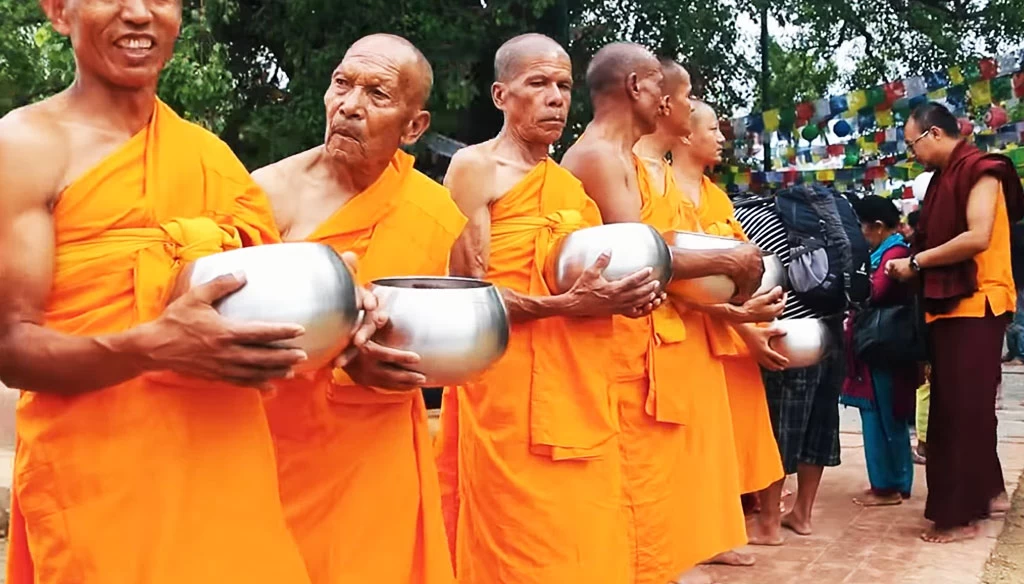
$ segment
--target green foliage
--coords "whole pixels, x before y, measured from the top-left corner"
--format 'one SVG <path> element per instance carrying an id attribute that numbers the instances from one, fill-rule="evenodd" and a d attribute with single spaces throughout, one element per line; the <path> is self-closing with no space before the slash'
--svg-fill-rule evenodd
<path id="1" fill-rule="evenodd" d="M 182 114 L 220 134 L 251 169 L 312 146 L 322 139 L 324 120 L 322 97 L 331 73 L 352 41 L 371 32 L 389 32 L 407 37 L 423 51 L 434 67 L 435 84 L 429 106 L 433 116 L 432 130 L 470 144 L 494 136 L 502 122 L 490 99 L 493 55 L 502 42 L 519 33 L 535 31 L 550 35 L 568 48 L 577 78 L 569 129 L 559 149 L 574 141 L 590 118 L 589 100 L 583 81 L 589 57 L 608 41 L 631 40 L 684 63 L 695 79 L 695 92 L 723 112 L 758 101 L 760 92 L 749 96 L 750 81 L 759 79 L 759 54 L 742 43 L 736 22 L 743 13 L 757 20 L 758 8 L 766 1 L 775 18 L 800 30 L 792 43 L 770 45 L 771 74 L 770 99 L 774 105 L 818 97 L 838 80 L 850 89 L 954 64 L 1024 39 L 1024 0 L 548 0 L 269 0 L 184 0 L 182 30 L 175 55 L 161 79 L 160 96 Z M 0 0 L 0 114 L 62 90 L 74 79 L 74 61 L 69 42 L 47 24 L 35 0 Z M 864 48 L 852 73 L 840 80 L 833 58 L 837 46 L 857 38 Z"/>

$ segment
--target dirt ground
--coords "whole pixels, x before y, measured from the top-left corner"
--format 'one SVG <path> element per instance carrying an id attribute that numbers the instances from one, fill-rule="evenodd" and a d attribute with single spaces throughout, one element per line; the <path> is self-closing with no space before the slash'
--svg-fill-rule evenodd
<path id="1" fill-rule="evenodd" d="M 998 539 L 994 550 L 985 567 L 982 584 L 1024 584 L 1024 489 L 1018 489 L 1014 496 L 1011 510 L 1007 516 L 1004 528 Z"/>

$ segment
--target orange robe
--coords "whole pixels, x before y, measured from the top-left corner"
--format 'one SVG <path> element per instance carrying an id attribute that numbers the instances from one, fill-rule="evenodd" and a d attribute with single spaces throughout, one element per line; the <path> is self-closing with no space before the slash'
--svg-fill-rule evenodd
<path id="1" fill-rule="evenodd" d="M 7 583 L 64 584 L 72 583 L 139 584 L 308 583 L 297 547 L 288 531 L 278 498 L 273 446 L 259 393 L 253 389 L 153 372 L 115 386 L 72 397 L 24 392 L 19 403 Z M 223 250 L 278 240 L 268 201 L 226 145 L 200 127 L 184 121 L 159 101 L 150 124 L 64 190 L 53 212 L 56 244 L 54 280 L 46 308 L 46 326 L 67 334 L 98 335 L 123 331 L 159 316 L 181 264 Z"/>
<path id="2" fill-rule="evenodd" d="M 457 472 L 445 474 L 448 481 L 457 476 L 455 489 L 449 488 L 446 513 L 455 523 L 456 571 L 460 584 L 547 584 L 576 582 L 622 584 L 627 576 L 625 517 L 620 504 L 621 491 L 615 422 L 606 369 L 611 348 L 612 318 L 550 318 L 512 324 L 509 348 L 501 360 L 473 382 L 449 390 L 442 411 L 442 431 L 458 431 L 457 441 L 443 434 L 440 441 L 446 448 L 457 448 Z M 548 158 L 491 206 L 491 243 L 487 281 L 531 296 L 549 295 L 542 272 L 551 246 L 559 237 L 581 228 L 600 224 L 600 212 L 573 175 Z M 458 424 L 447 422 L 454 415 Z"/>
<path id="3" fill-rule="evenodd" d="M 282 502 L 289 525 L 298 542 L 313 584 L 357 583 L 378 584 L 442 584 L 454 582 L 441 513 L 438 477 L 432 454 L 422 391 L 393 392 L 357 385 L 341 370 L 322 370 L 312 379 L 295 379 L 279 383 L 277 392 L 265 401 L 277 452 Z M 413 169 L 413 158 L 399 150 L 381 177 L 322 223 L 307 240 L 325 243 L 340 251 L 353 251 L 360 257 L 359 281 L 364 284 L 378 278 L 413 275 L 434 276 L 446 275 L 450 250 L 466 222 L 445 188 Z"/>
<path id="4" fill-rule="evenodd" d="M 705 315 L 713 354 L 722 359 L 726 377 L 730 409 L 733 423 L 741 491 L 746 494 L 761 490 L 785 476 L 772 426 L 759 364 L 749 353 L 743 341 L 727 323 Z M 683 197 L 689 212 L 695 212 L 702 231 L 708 234 L 747 240 L 741 226 L 735 218 L 733 206 L 726 193 L 705 176 L 701 185 L 700 203 L 695 209 L 689 197 Z"/>

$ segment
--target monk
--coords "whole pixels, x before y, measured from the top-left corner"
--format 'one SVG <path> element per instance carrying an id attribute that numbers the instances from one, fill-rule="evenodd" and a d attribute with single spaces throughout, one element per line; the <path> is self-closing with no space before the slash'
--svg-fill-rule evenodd
<path id="1" fill-rule="evenodd" d="M 0 250 L 0 263 L 8 268 L 0 287 L 10 294 L 14 321 L 0 341 L 0 378 L 22 391 L 17 413 L 17 435 L 6 582 L 11 584 L 89 582 L 136 584 L 308 583 L 301 557 L 287 527 L 278 498 L 273 445 L 257 387 L 286 376 L 305 355 L 300 351 L 266 346 L 302 334 L 301 326 L 228 323 L 211 305 L 244 285 L 244 275 L 225 275 L 165 305 L 176 277 L 189 260 L 224 250 L 279 241 L 269 203 L 229 148 L 212 134 L 182 119 L 155 96 L 159 74 L 172 52 L 181 22 L 181 2 L 160 0 L 114 3 L 103 0 L 49 0 L 41 3 L 56 31 L 71 37 L 77 69 L 74 84 L 57 95 L 11 112 L 0 121 L 0 183 L 15 232 Z"/>
<path id="2" fill-rule="evenodd" d="M 442 584 L 454 581 L 441 513 L 437 470 L 433 460 L 422 391 L 423 375 L 413 372 L 419 355 L 385 348 L 371 341 L 364 344 L 343 368 L 321 370 L 312 376 L 279 382 L 266 406 L 278 458 L 281 502 L 313 583 Z M 413 168 L 414 159 L 400 148 L 414 144 L 429 127 L 430 114 L 423 109 L 432 87 L 432 68 L 417 48 L 401 37 L 378 33 L 355 41 L 332 74 L 325 94 L 326 126 L 323 144 L 256 171 L 254 176 L 270 197 L 277 222 L 285 241 L 312 241 L 355 252 L 360 260 L 359 280 L 365 284 L 384 276 L 446 276 L 451 248 L 466 222 L 447 190 Z"/>
<path id="3" fill-rule="evenodd" d="M 771 321 L 781 315 L 786 300 L 780 288 L 754 298 L 743 305 L 690 306 L 702 312 L 712 352 L 721 362 L 724 369 L 730 414 L 732 419 L 741 493 L 756 493 L 784 477 L 780 455 L 775 441 L 759 364 L 771 370 L 783 369 L 788 363 L 786 358 L 769 347 L 769 339 L 783 332 L 774 327 L 758 326 L 751 323 Z M 718 236 L 748 240 L 735 217 L 729 197 L 704 174 L 704 170 L 720 162 L 724 138 L 719 130 L 717 115 L 706 103 L 694 100 L 688 131 L 685 136 L 673 135 L 670 123 L 661 123 L 656 134 L 643 138 L 637 150 L 647 161 L 651 155 L 660 157 L 668 148 L 671 153 L 671 171 L 692 230 Z M 709 562 L 736 565 L 753 565 L 753 556 L 731 551 L 712 558 Z M 682 69 L 669 67 L 678 75 L 684 75 Z"/>
<path id="4" fill-rule="evenodd" d="M 701 471 L 688 464 L 693 451 L 701 449 L 700 437 L 690 431 L 698 416 L 712 416 L 731 434 L 722 367 L 709 353 L 701 318 L 693 319 L 693 330 L 674 307 L 665 303 L 646 319 L 614 319 L 615 346 L 611 361 L 611 382 L 621 431 L 619 438 L 632 563 L 629 582 L 663 584 L 715 554 L 746 542 L 737 491 L 734 517 L 717 519 L 734 526 L 728 537 L 693 545 L 701 534 L 684 512 L 689 487 Z M 643 47 L 628 43 L 615 43 L 597 51 L 588 69 L 587 78 L 595 117 L 577 143 L 567 151 L 562 164 L 580 179 L 588 194 L 596 201 L 605 222 L 644 222 L 664 233 L 681 227 L 681 201 L 667 189 L 670 175 L 663 171 L 658 182 L 631 151 L 641 136 L 655 132 L 663 106 L 689 114 L 688 86 L 673 103 L 663 100 L 664 75 L 659 61 Z M 673 254 L 673 275 L 680 278 L 697 277 L 687 259 L 706 255 L 718 261 L 711 273 L 726 273 L 737 281 L 745 297 L 758 287 L 763 268 L 759 251 L 747 244 L 731 251 L 712 254 Z M 697 410 L 696 390 L 705 391 L 705 386 L 721 393 L 720 408 L 714 412 Z M 734 451 L 725 462 L 732 471 L 733 490 L 738 486 Z M 685 339 L 702 339 L 690 348 Z M 702 371 L 702 379 L 695 379 L 691 371 Z M 701 581 L 703 574 L 695 574 L 692 581 Z"/>
<path id="5" fill-rule="evenodd" d="M 569 111 L 573 78 L 569 56 L 555 41 L 541 34 L 527 34 L 511 39 L 497 51 L 492 99 L 506 120 L 500 133 L 492 140 L 462 149 L 453 158 L 444 182 L 470 222 L 453 250 L 452 273 L 486 279 L 501 287 L 513 326 L 506 355 L 478 379 L 461 387 L 449 389 L 442 413 L 442 429 L 450 416 L 456 416 L 458 430 L 454 498 L 447 498 L 446 516 L 454 518 L 455 566 L 460 584 L 582 582 L 618 584 L 626 581 L 628 561 L 615 423 L 606 369 L 612 345 L 612 315 L 645 316 L 662 301 L 650 268 L 611 283 L 600 275 L 611 257 L 605 254 L 562 295 L 548 290 L 543 274 L 547 256 L 556 240 L 577 229 L 600 224 L 600 213 L 575 177 L 548 157 L 549 148 L 561 137 Z"/>
<path id="6" fill-rule="evenodd" d="M 977 537 L 979 520 L 1009 508 L 997 446 L 996 398 L 1001 378 L 1001 353 L 1004 333 L 1017 302 L 1011 262 L 1011 225 L 1024 218 L 1024 191 L 1012 162 L 1006 156 L 983 153 L 961 137 L 956 117 L 941 104 L 932 102 L 914 109 L 904 128 L 908 150 L 925 165 L 936 170 L 925 197 L 909 258 L 890 260 L 885 267 L 887 275 L 903 280 L 920 278 L 930 346 L 931 384 L 926 466 L 928 494 L 924 516 L 934 524 L 920 536 L 930 543 L 945 543 Z"/>

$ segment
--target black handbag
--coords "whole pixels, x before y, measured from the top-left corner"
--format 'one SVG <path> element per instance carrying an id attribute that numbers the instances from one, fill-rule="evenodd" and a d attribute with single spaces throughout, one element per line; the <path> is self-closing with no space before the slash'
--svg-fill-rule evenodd
<path id="1" fill-rule="evenodd" d="M 886 368 L 927 361 L 927 331 L 919 299 L 915 296 L 912 302 L 908 304 L 888 306 L 867 306 L 856 313 L 853 320 L 853 343 L 855 353 L 866 365 Z"/>

